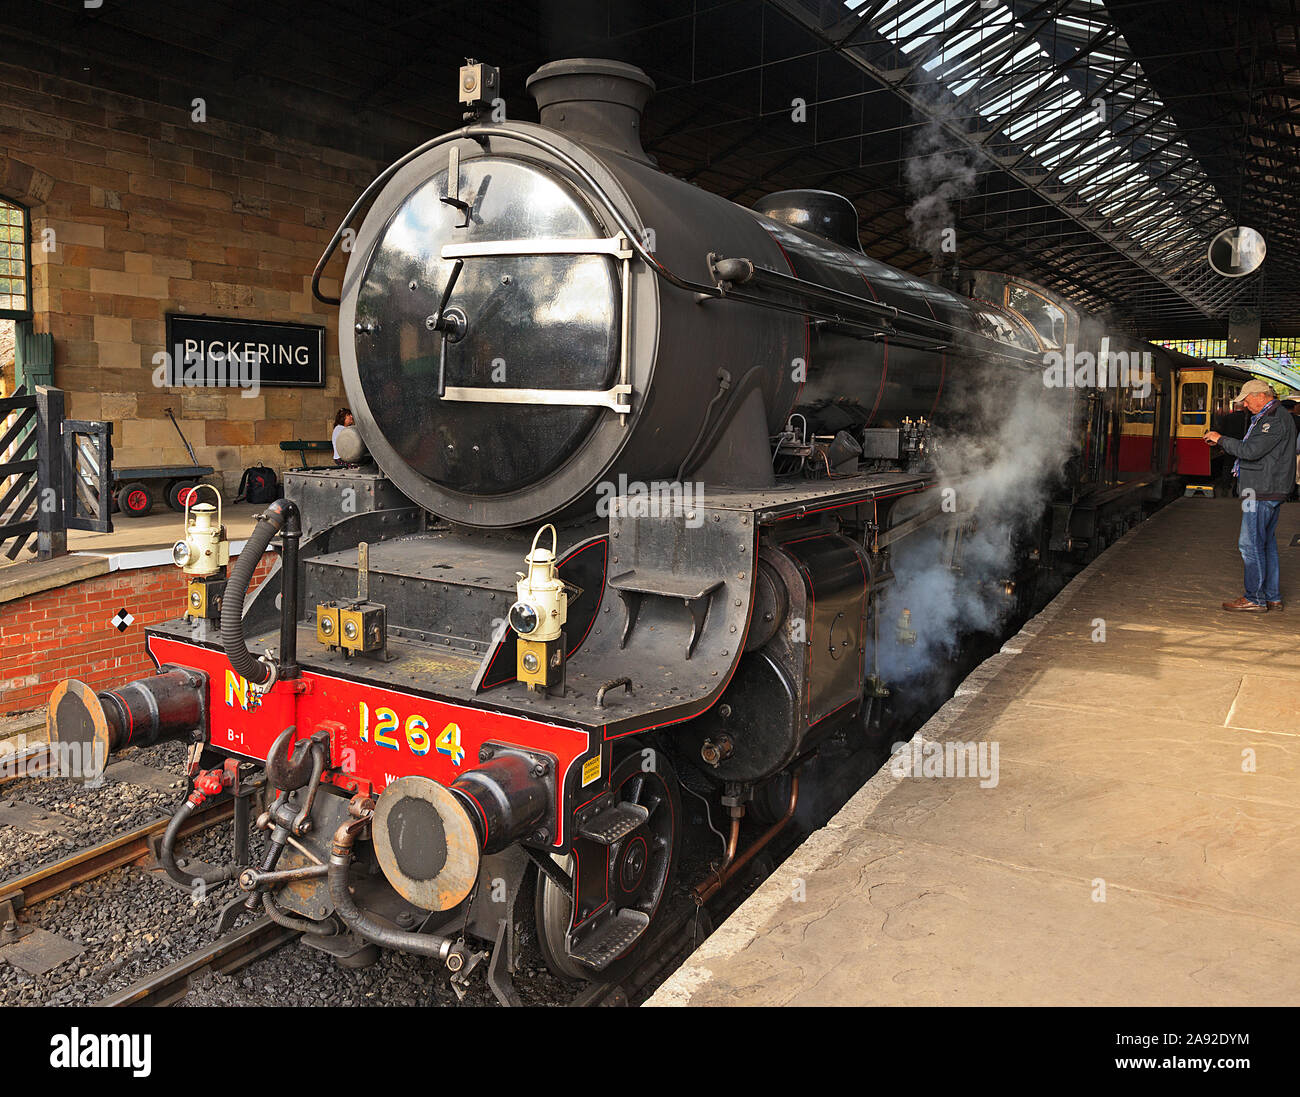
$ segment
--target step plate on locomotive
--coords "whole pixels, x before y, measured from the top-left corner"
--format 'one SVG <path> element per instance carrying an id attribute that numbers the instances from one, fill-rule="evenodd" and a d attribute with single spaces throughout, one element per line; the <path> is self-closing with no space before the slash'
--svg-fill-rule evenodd
<path id="1" fill-rule="evenodd" d="M 572 953 L 573 959 L 596 970 L 602 970 L 634 943 L 648 928 L 651 919 L 645 913 L 630 909 L 619 911 L 606 923 Z"/>
<path id="2" fill-rule="evenodd" d="M 649 816 L 648 809 L 642 806 L 628 803 L 619 803 L 600 812 L 579 828 L 579 833 L 584 837 L 604 845 L 611 845 L 628 834 L 647 821 Z"/>

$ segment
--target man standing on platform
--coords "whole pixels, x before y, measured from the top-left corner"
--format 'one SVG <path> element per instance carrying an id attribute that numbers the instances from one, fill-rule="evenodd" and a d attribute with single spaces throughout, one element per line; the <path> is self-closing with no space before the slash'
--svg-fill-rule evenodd
<path id="1" fill-rule="evenodd" d="M 1245 571 L 1245 596 L 1222 604 L 1227 611 L 1262 612 L 1282 610 L 1276 530 L 1280 508 L 1296 483 L 1296 424 L 1292 416 L 1280 405 L 1272 388 L 1261 379 L 1246 381 L 1234 403 L 1244 403 L 1252 417 L 1244 437 L 1240 441 L 1210 430 L 1202 436 L 1208 444 L 1218 444 L 1236 459 L 1232 474 L 1238 477 L 1243 514 L 1239 544 Z"/>

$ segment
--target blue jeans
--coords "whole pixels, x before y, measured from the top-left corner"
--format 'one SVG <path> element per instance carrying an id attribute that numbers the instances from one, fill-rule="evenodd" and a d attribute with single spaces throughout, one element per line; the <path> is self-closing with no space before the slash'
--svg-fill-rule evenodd
<path id="1" fill-rule="evenodd" d="M 1281 501 L 1242 500 L 1243 510 L 1239 546 L 1245 569 L 1245 597 L 1258 604 L 1280 601 L 1279 564 L 1276 533 Z"/>

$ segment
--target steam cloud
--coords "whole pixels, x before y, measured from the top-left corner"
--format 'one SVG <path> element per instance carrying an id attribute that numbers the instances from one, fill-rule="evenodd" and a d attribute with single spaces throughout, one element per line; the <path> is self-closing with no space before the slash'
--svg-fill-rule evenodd
<path id="1" fill-rule="evenodd" d="M 941 88 L 936 84 L 922 90 L 921 97 L 930 113 L 927 119 L 912 135 L 908 144 L 908 157 L 904 163 L 904 176 L 912 202 L 907 211 L 913 244 L 937 261 L 943 255 L 944 231 L 955 227 L 953 204 L 973 191 L 977 177 L 973 152 L 967 147 L 954 148 L 944 125 L 961 125 L 950 98 L 941 98 Z"/>
<path id="2" fill-rule="evenodd" d="M 943 515 L 897 545 L 894 562 L 896 580 L 882 602 L 878 656 L 880 673 L 886 682 L 913 679 L 950 657 L 967 633 L 999 627 L 1013 605 L 1003 591 L 1003 581 L 1012 576 L 1016 544 L 1038 522 L 1069 456 L 1062 390 L 1045 388 L 1037 371 L 1008 377 L 1008 370 L 987 366 L 976 370 L 967 391 L 969 416 L 960 429 L 938 437 L 939 498 L 950 488 L 957 514 L 974 519 L 975 529 L 962 538 L 957 570 L 950 566 L 943 542 Z M 899 643 L 896 629 L 903 610 L 908 608 L 917 638 L 914 644 Z"/>

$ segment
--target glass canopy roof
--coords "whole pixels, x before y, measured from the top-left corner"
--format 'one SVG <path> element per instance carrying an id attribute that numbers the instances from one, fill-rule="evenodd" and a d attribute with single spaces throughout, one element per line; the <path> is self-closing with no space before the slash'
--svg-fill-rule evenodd
<path id="1" fill-rule="evenodd" d="M 1226 206 L 1184 140 L 1170 110 L 1146 79 L 1143 69 L 1100 0 L 775 0 L 778 6 L 836 43 L 844 55 L 904 97 L 918 114 L 938 123 L 952 140 L 975 150 L 986 165 L 1010 174 L 1175 293 L 1195 314 L 1217 315 L 1252 279 L 1226 280 L 1213 273 L 1204 260 L 1212 236 L 1233 223 Z"/>

